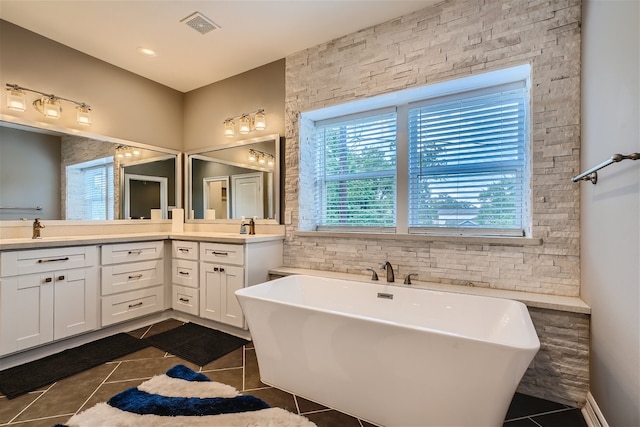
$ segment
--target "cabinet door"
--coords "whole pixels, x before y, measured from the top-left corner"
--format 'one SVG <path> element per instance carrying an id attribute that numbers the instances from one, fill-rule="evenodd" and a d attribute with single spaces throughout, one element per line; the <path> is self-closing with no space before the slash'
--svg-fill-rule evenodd
<path id="1" fill-rule="evenodd" d="M 200 277 L 200 287 L 201 292 L 200 299 L 200 316 L 206 318 L 239 327 L 244 327 L 244 318 L 239 304 L 235 296 L 234 291 L 244 286 L 244 270 L 242 267 L 204 263 L 203 262 Z"/>
<path id="2" fill-rule="evenodd" d="M 202 263 L 200 273 L 200 316 L 209 319 L 219 321 L 221 320 L 221 294 L 222 280 L 220 272 L 220 266 L 208 263 Z"/>
<path id="3" fill-rule="evenodd" d="M 7 354 L 45 343 L 53 340 L 53 314 L 54 282 L 53 273 L 41 273 L 0 279 L 0 354 Z"/>
<path id="4" fill-rule="evenodd" d="M 97 272 L 95 268 L 88 269 L 70 270 L 54 273 L 55 288 L 54 295 L 54 334 L 53 339 L 59 339 L 95 329 L 97 325 Z"/>
<path id="5" fill-rule="evenodd" d="M 235 295 L 235 291 L 244 287 L 244 270 L 242 267 L 228 266 L 224 266 L 224 270 L 221 274 L 223 283 L 221 287 L 221 322 L 241 328 L 244 328 L 244 317 L 239 303 Z"/>

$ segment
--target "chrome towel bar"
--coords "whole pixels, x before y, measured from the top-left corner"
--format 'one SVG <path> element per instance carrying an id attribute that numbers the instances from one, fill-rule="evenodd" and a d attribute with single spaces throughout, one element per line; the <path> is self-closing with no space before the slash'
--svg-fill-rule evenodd
<path id="1" fill-rule="evenodd" d="M 42 210 L 42 207 L 38 206 L 34 207 L 0 207 L 0 210 Z"/>
<path id="2" fill-rule="evenodd" d="M 572 182 L 583 181 L 590 181 L 594 184 L 596 184 L 598 178 L 597 171 L 613 163 L 616 163 L 627 159 L 636 160 L 640 159 L 640 153 L 633 153 L 628 155 L 614 154 L 609 159 L 594 167 L 572 178 Z"/>

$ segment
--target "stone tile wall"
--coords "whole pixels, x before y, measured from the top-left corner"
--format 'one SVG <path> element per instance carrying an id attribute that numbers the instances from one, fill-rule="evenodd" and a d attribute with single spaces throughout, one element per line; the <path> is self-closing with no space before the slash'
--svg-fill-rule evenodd
<path id="1" fill-rule="evenodd" d="M 388 260 L 402 272 L 417 272 L 421 280 L 452 283 L 459 281 L 498 288 L 570 296 L 579 296 L 579 186 L 569 179 L 579 172 L 580 122 L 580 42 L 581 0 L 530 1 L 526 0 L 451 0 L 297 53 L 286 58 L 286 85 L 285 210 L 291 212 L 292 222 L 287 228 L 284 255 L 285 266 L 348 272 L 362 271 L 373 263 Z M 306 163 L 315 160 L 299 149 L 309 142 L 299 140 L 299 113 L 381 94 L 530 62 L 532 69 L 531 111 L 532 237 L 542 239 L 542 245 L 532 246 L 457 243 L 297 236 L 295 231 L 307 229 L 313 219 L 315 206 L 310 178 L 300 173 Z"/>
<path id="2" fill-rule="evenodd" d="M 572 313 L 534 308 L 529 308 L 529 312 L 533 322 L 541 344 L 540 349 L 531 365 L 525 374 L 518 388 L 518 392 L 578 407 L 584 406 L 589 388 L 589 344 L 590 316 L 584 314 Z"/>
<path id="3" fill-rule="evenodd" d="M 285 211 L 291 214 L 292 222 L 286 225 L 284 266 L 366 274 L 365 269 L 388 259 L 401 277 L 410 272 L 418 273 L 419 280 L 490 287 L 556 295 L 575 296 L 580 295 L 579 244 L 579 186 L 569 179 L 580 171 L 581 0 L 449 0 L 433 6 L 296 53 L 286 58 L 285 147 Z M 315 160 L 300 149 L 310 142 L 299 140 L 299 128 L 310 124 L 299 122 L 300 113 L 378 95 L 525 63 L 532 66 L 531 105 L 531 192 L 532 238 L 543 240 L 541 245 L 502 244 L 474 239 L 466 241 L 442 241 L 354 236 L 350 238 L 297 235 L 297 230 L 308 230 L 313 224 L 315 203 L 304 165 Z M 542 348 L 520 386 L 522 392 L 578 406 L 584 402 L 588 388 L 588 315 L 532 309 L 531 314 L 542 343 Z"/>

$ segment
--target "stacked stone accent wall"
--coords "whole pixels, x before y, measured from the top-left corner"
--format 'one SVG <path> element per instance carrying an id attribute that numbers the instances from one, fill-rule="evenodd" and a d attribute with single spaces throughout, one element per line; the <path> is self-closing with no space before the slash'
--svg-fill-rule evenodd
<path id="1" fill-rule="evenodd" d="M 580 172 L 581 0 L 448 0 L 430 7 L 299 52 L 286 58 L 285 133 L 286 131 L 284 207 L 293 220 L 286 227 L 284 266 L 367 274 L 365 269 L 386 260 L 390 261 L 401 277 L 408 273 L 418 273 L 418 280 L 506 289 L 563 296 L 580 296 L 579 223 L 579 184 L 571 183 L 571 177 Z M 311 141 L 300 141 L 300 113 L 393 92 L 527 63 L 531 65 L 531 126 L 530 151 L 532 239 L 541 239 L 541 244 L 528 245 L 506 240 L 502 243 L 478 238 L 451 240 L 363 236 L 343 237 L 295 234 L 313 226 L 315 203 L 305 165 L 315 159 L 300 150 Z M 543 349 L 523 386 L 529 393 L 567 402 L 585 402 L 585 378 L 572 383 L 574 371 L 558 364 L 540 361 L 549 354 L 565 356 L 576 348 L 572 337 L 553 338 L 560 350 Z M 542 315 L 535 321 L 540 332 L 549 333 L 547 322 L 557 321 L 558 325 L 572 325 L 572 313 L 558 313 L 557 317 Z M 587 369 L 582 360 L 579 369 Z"/>
<path id="2" fill-rule="evenodd" d="M 286 57 L 286 85 L 285 210 L 291 211 L 293 222 L 287 226 L 284 259 L 285 266 L 329 269 L 334 271 L 351 272 L 362 267 L 362 260 L 379 262 L 385 259 L 405 271 L 417 272 L 423 280 L 450 282 L 454 280 L 471 281 L 482 286 L 568 296 L 579 296 L 579 186 L 569 179 L 579 172 L 580 122 L 580 38 L 581 1 L 473 0 L 451 0 Z M 295 236 L 299 223 L 303 230 L 313 218 L 308 177 L 300 176 L 300 165 L 313 160 L 299 148 L 308 142 L 299 140 L 299 113 L 404 89 L 517 65 L 530 62 L 532 69 L 531 109 L 531 187 L 532 238 L 542 238 L 542 246 L 524 246 L 475 243 L 471 244 L 371 239 L 332 238 Z"/>
<path id="3" fill-rule="evenodd" d="M 564 312 L 534 308 L 529 308 L 529 312 L 533 322 L 541 344 L 540 349 L 518 387 L 518 392 L 578 407 L 583 407 L 589 387 L 589 352 L 590 316 L 583 314 Z"/>

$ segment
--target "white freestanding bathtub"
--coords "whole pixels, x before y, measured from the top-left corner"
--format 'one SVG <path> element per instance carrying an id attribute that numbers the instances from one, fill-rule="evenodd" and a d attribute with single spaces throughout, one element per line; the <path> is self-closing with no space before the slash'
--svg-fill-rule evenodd
<path id="1" fill-rule="evenodd" d="M 306 276 L 289 276 L 236 291 L 254 341 L 262 382 L 382 426 L 501 426 L 518 383 L 538 350 L 540 344 L 525 305 L 517 301 L 384 285 Z"/>

